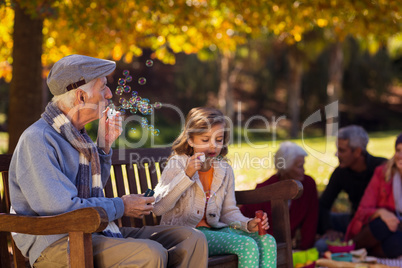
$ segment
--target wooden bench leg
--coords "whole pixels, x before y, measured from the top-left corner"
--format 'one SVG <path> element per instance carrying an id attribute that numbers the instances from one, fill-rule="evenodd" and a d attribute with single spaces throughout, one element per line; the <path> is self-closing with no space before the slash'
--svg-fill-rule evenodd
<path id="1" fill-rule="evenodd" d="M 70 260 L 70 268 L 93 268 L 93 256 L 92 239 L 92 235 L 87 233 L 79 232 L 71 232 L 69 234 Z M 75 258 L 71 258 L 72 255 Z"/>

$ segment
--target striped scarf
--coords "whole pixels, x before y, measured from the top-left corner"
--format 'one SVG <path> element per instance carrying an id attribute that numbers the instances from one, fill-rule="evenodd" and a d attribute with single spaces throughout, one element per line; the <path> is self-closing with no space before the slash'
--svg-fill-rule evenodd
<path id="1" fill-rule="evenodd" d="M 76 186 L 78 191 L 78 197 L 82 198 L 99 197 L 104 197 L 101 176 L 100 160 L 97 147 L 87 134 L 84 129 L 80 132 L 74 127 L 70 121 L 54 103 L 50 102 L 46 107 L 44 113 L 40 116 L 71 144 L 79 153 L 79 168 L 76 182 Z M 119 229 L 115 223 L 112 220 L 103 231 L 104 235 L 111 237 L 123 237 Z"/>

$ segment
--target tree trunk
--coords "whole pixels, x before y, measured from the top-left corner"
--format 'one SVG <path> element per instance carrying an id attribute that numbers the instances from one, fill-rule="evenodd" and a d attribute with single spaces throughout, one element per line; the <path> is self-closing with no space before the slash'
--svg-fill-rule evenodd
<path id="1" fill-rule="evenodd" d="M 32 18 L 28 15 L 15 2 L 15 8 L 14 31 L 13 37 L 14 41 L 13 52 L 13 64 L 12 79 L 10 87 L 9 124 L 9 139 L 8 152 L 12 154 L 20 136 L 25 129 L 39 118 L 44 106 L 42 84 L 42 66 L 41 62 L 43 35 L 42 33 L 43 21 L 41 18 Z"/>
<path id="2" fill-rule="evenodd" d="M 230 81 L 230 63 L 231 57 L 230 53 L 223 53 L 221 59 L 220 70 L 221 68 L 220 77 L 220 85 L 218 95 L 218 101 L 219 109 L 227 116 L 231 118 L 233 117 L 234 111 L 233 97 L 232 88 Z"/>
<path id="3" fill-rule="evenodd" d="M 221 59 L 221 63 L 220 65 L 221 69 L 220 82 L 220 86 L 218 94 L 218 103 L 219 107 L 224 114 L 233 120 L 234 118 L 234 98 L 233 87 L 237 79 L 237 78 L 243 67 L 243 62 L 239 62 L 235 63 L 235 65 L 233 69 L 230 68 L 231 63 L 233 56 L 230 52 L 226 52 Z"/>
<path id="4" fill-rule="evenodd" d="M 223 53 L 220 66 L 221 68 L 220 82 L 218 96 L 218 102 L 219 108 L 225 115 L 230 116 L 227 111 L 230 109 L 230 105 L 231 105 L 229 96 L 231 95 L 231 90 L 229 82 L 230 57 L 229 53 Z"/>
<path id="5" fill-rule="evenodd" d="M 343 72 L 343 54 L 342 45 L 338 40 L 333 46 L 330 51 L 329 68 L 329 79 L 327 89 L 328 103 L 332 103 L 339 100 L 341 93 L 342 88 Z M 331 127 L 334 126 L 334 118 L 327 118 L 327 126 Z M 332 136 L 336 135 L 337 129 L 331 129 L 328 129 L 328 133 Z"/>
<path id="6" fill-rule="evenodd" d="M 291 125 L 290 134 L 291 138 L 296 138 L 299 132 L 300 118 L 300 109 L 301 89 L 303 70 L 303 65 L 302 61 L 299 56 L 298 57 L 299 52 L 292 50 L 288 53 L 289 66 L 290 72 L 289 70 L 288 91 L 288 108 L 290 116 L 291 121 Z"/>

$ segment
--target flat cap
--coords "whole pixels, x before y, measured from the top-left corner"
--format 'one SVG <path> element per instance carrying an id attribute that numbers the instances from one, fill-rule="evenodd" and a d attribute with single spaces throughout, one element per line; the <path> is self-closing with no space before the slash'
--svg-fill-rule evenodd
<path id="1" fill-rule="evenodd" d="M 116 67 L 116 63 L 112 61 L 80 55 L 69 55 L 56 62 L 50 71 L 47 80 L 47 85 L 54 96 L 63 94 L 70 90 L 75 89 L 89 82 L 94 79 L 104 77 L 113 72 Z"/>

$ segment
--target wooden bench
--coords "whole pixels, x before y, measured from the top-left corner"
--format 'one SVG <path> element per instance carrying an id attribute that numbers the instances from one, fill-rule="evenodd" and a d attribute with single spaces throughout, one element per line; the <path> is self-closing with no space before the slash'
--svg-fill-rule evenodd
<path id="1" fill-rule="evenodd" d="M 114 150 L 112 161 L 111 177 L 105 188 L 105 197 L 115 197 L 133 193 L 144 193 L 147 188 L 155 188 L 171 151 L 170 147 L 165 148 L 155 148 L 149 149 L 145 148 L 135 149 Z M 288 205 L 288 200 L 298 198 L 302 193 L 303 189 L 300 181 L 288 180 L 254 190 L 242 191 L 236 191 L 236 197 L 238 204 L 247 204 L 271 201 L 272 209 L 272 218 L 270 222 L 277 244 L 277 268 L 285 267 L 289 268 L 293 267 L 292 252 Z M 13 227 L 11 226 L 19 226 L 22 220 L 18 218 L 8 219 L 9 205 L 7 173 L 10 159 L 10 155 L 0 155 L 0 172 L 2 172 L 3 182 L 6 189 L 2 199 L 2 212 L 6 214 L 0 214 L 0 247 L 1 267 L 11 267 L 4 259 L 9 259 L 9 251 L 5 239 L 10 240 L 9 231 L 36 234 L 45 234 L 47 230 L 42 229 L 43 226 L 33 225 L 35 221 L 39 221 L 41 217 L 30 217 L 31 222 L 23 228 Z M 75 267 L 92 267 L 92 260 L 88 260 L 92 249 L 88 250 L 90 241 L 90 234 L 94 229 L 98 230 L 104 228 L 102 210 L 99 210 L 99 217 L 90 217 L 87 221 L 93 220 L 92 230 L 68 230 L 62 220 L 57 230 L 62 233 L 70 233 L 70 238 L 78 238 L 77 243 L 87 250 Z M 140 227 L 144 225 L 154 225 L 159 224 L 160 217 L 150 215 L 140 219 L 124 217 L 116 221 L 119 226 L 127 226 Z M 237 255 L 223 255 L 210 257 L 208 263 L 210 267 L 237 267 Z M 16 247 L 13 247 L 15 267 L 24 267 L 24 258 Z M 76 259 L 72 256 L 80 252 L 70 252 L 70 259 Z M 82 237 L 71 235 L 73 232 L 79 232 Z M 81 216 L 75 216 L 76 222 L 81 222 Z M 55 216 L 50 218 L 55 218 L 61 216 Z M 69 217 L 64 215 L 62 217 Z"/>

